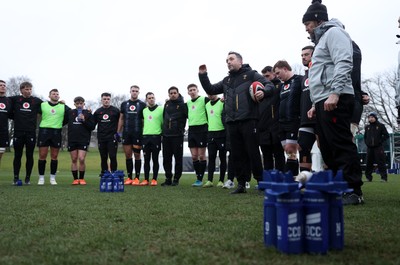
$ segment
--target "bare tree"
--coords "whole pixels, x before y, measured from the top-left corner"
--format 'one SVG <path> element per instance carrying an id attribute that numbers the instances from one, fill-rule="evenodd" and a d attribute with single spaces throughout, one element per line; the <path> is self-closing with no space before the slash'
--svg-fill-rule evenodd
<path id="1" fill-rule="evenodd" d="M 128 96 L 126 95 L 113 95 L 111 98 L 111 105 L 116 106 L 114 107 L 120 108 L 122 102 L 126 101 L 127 99 L 128 101 Z"/>
<path id="2" fill-rule="evenodd" d="M 362 83 L 364 91 L 368 93 L 370 97 L 370 103 L 364 107 L 363 117 L 360 123 L 364 126 L 366 123 L 368 118 L 368 114 L 372 111 L 377 112 L 379 116 L 382 123 L 390 127 L 394 130 L 399 129 L 396 121 L 397 115 L 397 109 L 393 106 L 395 106 L 394 97 L 395 99 L 395 89 L 397 74 L 395 70 L 393 70 L 380 73 L 376 74 L 374 78 L 364 79 Z"/>

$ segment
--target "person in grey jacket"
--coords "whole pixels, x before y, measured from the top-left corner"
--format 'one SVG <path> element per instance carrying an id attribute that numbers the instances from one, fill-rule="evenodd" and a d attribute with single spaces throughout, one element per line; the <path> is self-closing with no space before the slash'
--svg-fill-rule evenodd
<path id="1" fill-rule="evenodd" d="M 361 189 L 362 183 L 362 173 L 356 145 L 352 142 L 352 134 L 350 128 L 350 121 L 353 111 L 355 100 L 351 77 L 353 57 L 352 41 L 349 35 L 344 29 L 343 25 L 336 19 L 329 20 L 326 6 L 321 4 L 321 0 L 314 0 L 301 20 L 315 45 L 315 49 L 312 58 L 312 65 L 309 71 L 309 78 L 310 96 L 313 106 L 308 112 L 309 118 L 316 117 L 318 134 L 320 141 L 320 148 L 322 156 L 328 168 L 335 174 L 342 169 L 344 178 L 353 192 L 343 194 L 343 204 L 360 204 L 364 202 Z"/>

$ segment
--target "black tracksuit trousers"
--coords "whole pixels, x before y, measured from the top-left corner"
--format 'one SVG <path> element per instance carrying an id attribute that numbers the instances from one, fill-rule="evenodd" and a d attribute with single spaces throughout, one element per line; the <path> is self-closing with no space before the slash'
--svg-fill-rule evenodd
<path id="1" fill-rule="evenodd" d="M 352 188 L 357 195 L 362 195 L 361 189 L 362 183 L 362 173 L 356 145 L 352 142 L 352 134 L 350 130 L 350 120 L 352 116 L 354 103 L 354 96 L 350 94 L 342 94 L 339 99 L 336 110 L 330 111 L 324 111 L 324 103 L 326 99 L 320 101 L 315 104 L 317 125 L 317 134 L 319 135 L 320 145 L 320 150 L 324 161 L 328 168 L 332 170 L 335 176 L 337 170 L 343 170 L 344 179 L 348 182 L 349 188 Z"/>

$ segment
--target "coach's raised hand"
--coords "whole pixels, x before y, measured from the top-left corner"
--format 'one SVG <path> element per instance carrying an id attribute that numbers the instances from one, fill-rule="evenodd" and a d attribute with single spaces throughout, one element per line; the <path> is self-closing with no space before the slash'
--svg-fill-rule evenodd
<path id="1" fill-rule="evenodd" d="M 201 65 L 199 67 L 199 73 L 202 74 L 203 74 L 207 72 L 207 68 L 205 64 Z"/>

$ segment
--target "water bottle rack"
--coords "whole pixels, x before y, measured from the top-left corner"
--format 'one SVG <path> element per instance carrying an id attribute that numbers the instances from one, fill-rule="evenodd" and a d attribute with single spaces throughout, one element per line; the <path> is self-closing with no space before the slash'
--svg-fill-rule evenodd
<path id="1" fill-rule="evenodd" d="M 101 177 L 100 182 L 100 192 L 108 192 L 106 193 L 113 192 L 124 192 L 124 172 L 120 170 L 117 170 L 113 172 L 106 171 Z"/>
<path id="2" fill-rule="evenodd" d="M 274 247 L 282 253 L 291 254 L 309 253 L 316 254 L 326 254 L 329 250 L 342 250 L 344 246 L 344 230 L 342 194 L 350 191 L 347 186 L 347 182 L 343 181 L 343 176 L 340 170 L 334 178 L 331 171 L 323 171 L 314 173 L 310 179 L 306 184 L 304 191 L 299 190 L 298 183 L 294 181 L 293 175 L 289 172 L 285 174 L 275 170 L 270 171 L 264 171 L 263 180 L 260 184 L 265 189 L 264 212 L 264 242 L 267 247 Z"/>

